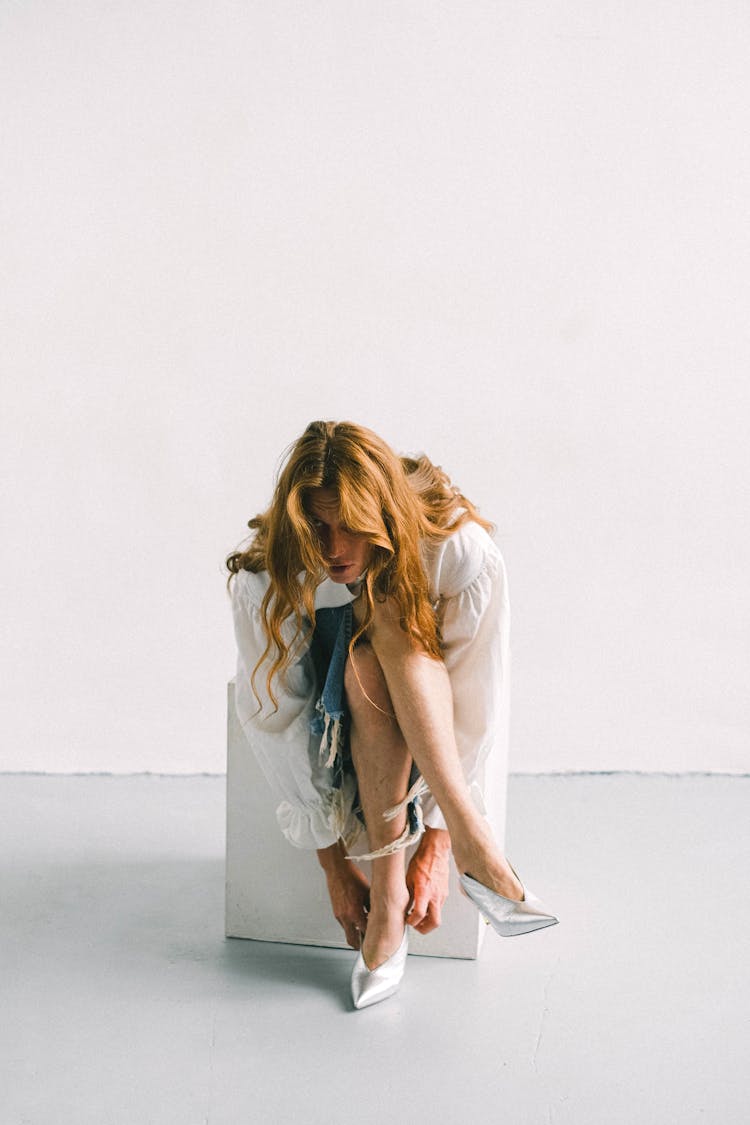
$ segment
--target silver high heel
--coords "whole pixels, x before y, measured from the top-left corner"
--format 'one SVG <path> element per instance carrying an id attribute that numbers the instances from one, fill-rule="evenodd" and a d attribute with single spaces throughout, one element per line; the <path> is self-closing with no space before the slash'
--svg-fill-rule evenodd
<path id="1" fill-rule="evenodd" d="M 469 898 L 477 907 L 487 922 L 502 936 L 512 936 L 529 932 L 557 924 L 559 921 L 523 883 L 514 868 L 509 865 L 522 887 L 524 897 L 521 901 L 509 899 L 485 886 L 467 874 L 461 874 L 459 878 L 462 887 Z"/>
<path id="2" fill-rule="evenodd" d="M 403 978 L 408 950 L 408 931 L 405 927 L 403 939 L 398 949 L 384 963 L 372 970 L 368 969 L 360 948 L 351 978 L 351 988 L 352 998 L 355 1008 L 360 1009 L 387 999 L 397 991 Z"/>

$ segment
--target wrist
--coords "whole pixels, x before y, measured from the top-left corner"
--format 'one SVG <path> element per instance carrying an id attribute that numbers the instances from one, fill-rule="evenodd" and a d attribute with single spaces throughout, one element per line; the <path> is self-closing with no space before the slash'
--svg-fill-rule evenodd
<path id="1" fill-rule="evenodd" d="M 425 848 L 437 852 L 451 852 L 451 845 L 449 832 L 445 829 L 433 828 L 425 826 L 423 842 Z"/>
<path id="2" fill-rule="evenodd" d="M 338 867 L 345 854 L 340 840 L 327 848 L 317 849 L 317 853 L 318 862 L 325 872 L 329 872 Z"/>

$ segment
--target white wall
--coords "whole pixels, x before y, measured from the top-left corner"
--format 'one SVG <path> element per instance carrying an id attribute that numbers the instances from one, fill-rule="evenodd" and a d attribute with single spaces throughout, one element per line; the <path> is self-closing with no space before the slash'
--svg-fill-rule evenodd
<path id="1" fill-rule="evenodd" d="M 720 0 L 628 3 L 294 2 L 32 1 L 0 5 L 3 536 L 2 768 L 47 771 L 220 771 L 224 765 L 224 699 L 235 658 L 222 561 L 269 495 L 277 456 L 313 417 L 351 418 L 377 429 L 401 451 L 427 450 L 497 523 L 511 581 L 515 657 L 512 768 L 527 771 L 581 769 L 748 770 L 748 407 L 750 7 Z"/>

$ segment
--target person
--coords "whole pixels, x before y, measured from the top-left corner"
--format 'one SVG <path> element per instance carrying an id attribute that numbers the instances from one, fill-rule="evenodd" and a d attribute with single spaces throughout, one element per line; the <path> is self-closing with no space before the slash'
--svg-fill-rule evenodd
<path id="1" fill-rule="evenodd" d="M 268 510 L 250 520 L 251 541 L 226 559 L 237 648 L 236 706 L 240 723 L 279 802 L 276 815 L 282 832 L 295 847 L 317 850 L 335 917 L 358 955 L 350 981 L 354 1005 L 361 1008 L 391 996 L 402 980 L 408 947 L 408 926 L 425 935 L 437 927 L 447 894 L 451 854 L 464 892 L 501 935 L 531 932 L 558 921 L 522 883 L 491 835 L 482 800 L 483 763 L 496 746 L 508 717 L 509 607 L 505 566 L 488 522 L 427 456 L 401 457 L 371 430 L 351 422 L 314 421 L 288 450 Z M 365 829 L 372 862 L 370 883 L 348 852 Z M 417 844 L 407 869 L 404 849 Z"/>

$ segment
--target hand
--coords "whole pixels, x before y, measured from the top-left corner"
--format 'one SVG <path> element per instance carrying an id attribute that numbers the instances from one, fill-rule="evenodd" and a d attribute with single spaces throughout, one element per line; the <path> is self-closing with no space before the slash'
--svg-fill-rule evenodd
<path id="1" fill-rule="evenodd" d="M 407 870 L 406 883 L 412 898 L 412 905 L 405 920 L 420 933 L 427 934 L 440 926 L 442 907 L 448 896 L 451 849 L 449 833 L 445 830 L 426 828 L 423 836 Z"/>
<path id="2" fill-rule="evenodd" d="M 346 855 L 341 845 L 337 844 L 329 848 L 318 851 L 318 857 L 326 876 L 328 891 L 334 916 L 344 930 L 347 942 L 353 949 L 359 950 L 362 936 L 367 929 L 367 912 L 369 908 L 369 884 L 364 874 Z"/>
<path id="3" fill-rule="evenodd" d="M 409 633 L 401 627 L 401 612 L 397 599 L 391 595 L 383 599 L 375 597 L 373 601 L 372 616 L 364 638 L 373 645 L 376 652 L 395 646 L 396 651 L 410 651 L 411 641 Z M 351 605 L 355 627 L 359 627 L 365 615 L 364 585 Z"/>

